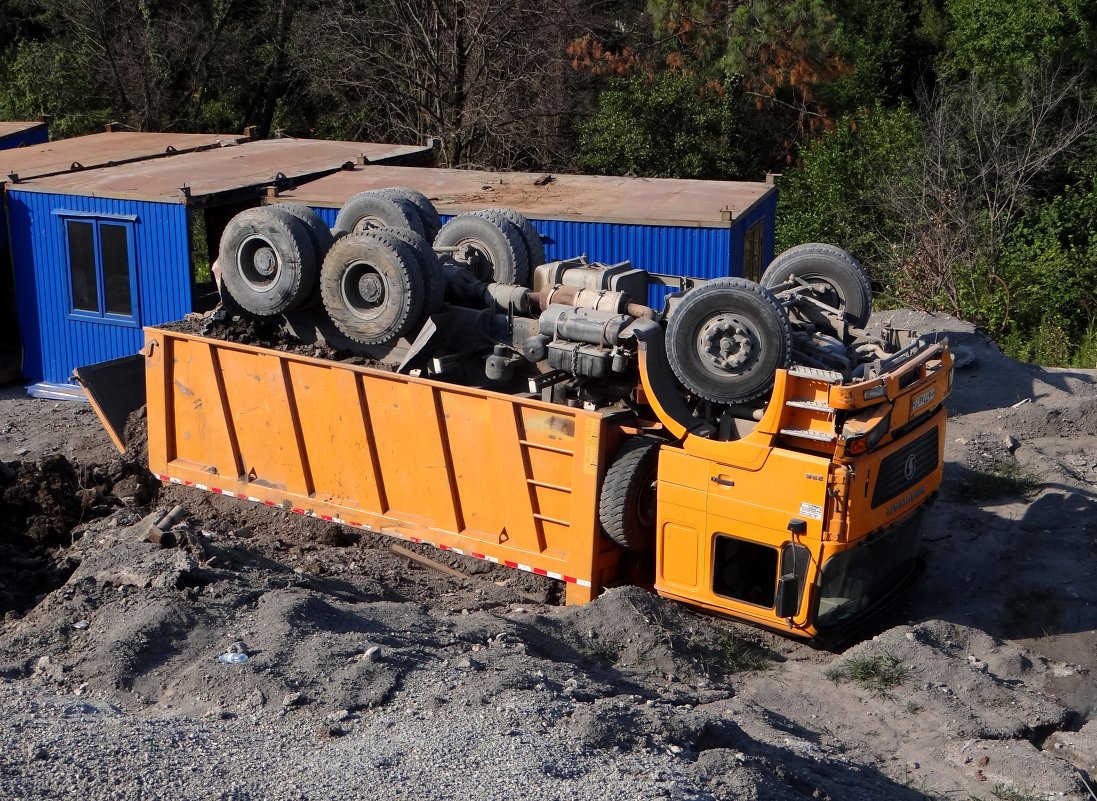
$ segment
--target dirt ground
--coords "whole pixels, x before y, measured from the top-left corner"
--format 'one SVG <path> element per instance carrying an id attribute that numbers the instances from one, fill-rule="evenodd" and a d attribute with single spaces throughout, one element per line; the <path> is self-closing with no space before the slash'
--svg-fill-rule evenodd
<path id="1" fill-rule="evenodd" d="M 694 612 L 631 587 L 613 589 L 586 608 L 564 608 L 557 582 L 426 548 L 420 552 L 463 572 L 463 578 L 429 569 L 392 550 L 387 539 L 176 486 L 162 487 L 115 451 L 87 405 L 27 399 L 19 387 L 0 388 L 0 791 L 5 798 L 486 798 L 662 797 L 688 799 L 1097 799 L 1097 597 L 1093 591 L 1097 560 L 1097 371 L 1050 370 L 1013 362 L 970 326 L 945 318 L 893 311 L 876 322 L 948 334 L 960 363 L 951 400 L 944 487 L 923 521 L 926 573 L 865 639 L 838 654 Z M 147 523 L 178 504 L 186 509 L 169 542 L 148 542 Z"/>

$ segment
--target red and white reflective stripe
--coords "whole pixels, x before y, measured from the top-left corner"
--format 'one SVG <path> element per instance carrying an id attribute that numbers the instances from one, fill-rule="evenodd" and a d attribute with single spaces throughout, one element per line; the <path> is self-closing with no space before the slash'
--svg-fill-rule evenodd
<path id="1" fill-rule="evenodd" d="M 163 482 L 192 487 L 228 497 L 243 499 L 270 507 L 279 508 L 304 516 L 351 527 L 363 529 L 371 532 L 401 539 L 412 543 L 429 545 L 443 551 L 449 551 L 468 557 L 482 560 L 584 587 L 591 587 L 591 581 L 568 576 L 539 568 L 470 551 L 385 529 L 379 531 L 368 524 L 350 520 L 345 520 L 336 515 L 318 514 L 309 510 L 294 507 L 290 508 L 274 502 L 195 482 L 191 482 L 157 473 L 157 478 Z"/>

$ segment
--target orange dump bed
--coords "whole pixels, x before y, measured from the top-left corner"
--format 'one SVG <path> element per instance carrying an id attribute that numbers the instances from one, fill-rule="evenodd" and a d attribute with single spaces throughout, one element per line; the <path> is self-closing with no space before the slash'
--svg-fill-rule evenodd
<path id="1" fill-rule="evenodd" d="M 596 492 L 617 435 L 598 413 L 492 392 L 160 329 L 146 329 L 146 385 L 149 408 L 163 411 L 149 415 L 149 469 L 164 480 L 270 505 L 566 580 L 568 603 L 587 603 L 615 573 L 620 553 L 598 530 Z"/>

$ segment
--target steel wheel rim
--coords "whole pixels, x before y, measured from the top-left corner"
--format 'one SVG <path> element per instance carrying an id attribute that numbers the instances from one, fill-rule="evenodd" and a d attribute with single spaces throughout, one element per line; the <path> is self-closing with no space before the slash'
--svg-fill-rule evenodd
<path id="1" fill-rule="evenodd" d="M 261 292 L 266 291 L 277 281 L 282 267 L 281 260 L 269 240 L 259 234 L 253 234 L 244 239 L 237 249 L 236 258 L 241 280 L 251 289 Z"/>
<path id="2" fill-rule="evenodd" d="M 340 294 L 346 308 L 359 319 L 374 320 L 386 306 L 389 295 L 388 286 L 382 274 L 371 263 L 364 261 L 357 261 L 348 264 L 340 281 Z"/>

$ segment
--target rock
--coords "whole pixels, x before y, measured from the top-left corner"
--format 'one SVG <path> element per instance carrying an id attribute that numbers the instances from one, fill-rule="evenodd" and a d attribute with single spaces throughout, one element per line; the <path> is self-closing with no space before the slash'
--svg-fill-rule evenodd
<path id="1" fill-rule="evenodd" d="M 950 345 L 950 350 L 953 357 L 955 369 L 965 369 L 973 366 L 977 363 L 977 359 L 973 351 L 969 348 L 958 345 Z"/>
<path id="2" fill-rule="evenodd" d="M 49 759 L 49 752 L 44 746 L 33 744 L 28 748 L 28 755 L 30 759 L 40 761 Z"/>
<path id="3" fill-rule="evenodd" d="M 131 476 L 117 481 L 114 485 L 112 491 L 116 498 L 128 504 L 138 504 L 137 498 L 139 494 L 143 494 L 143 489 L 141 483 L 136 476 Z"/>
<path id="4" fill-rule="evenodd" d="M 370 662 L 377 662 L 381 656 L 381 646 L 374 645 L 368 648 L 362 653 L 362 660 Z"/>
<path id="5" fill-rule="evenodd" d="M 284 695 L 282 703 L 283 707 L 287 708 L 299 706 L 306 704 L 308 701 L 302 692 L 298 691 Z"/>
<path id="6" fill-rule="evenodd" d="M 260 689 L 256 688 L 241 704 L 241 708 L 248 709 L 252 709 L 259 708 L 265 705 L 267 700 L 265 695 Z"/>

